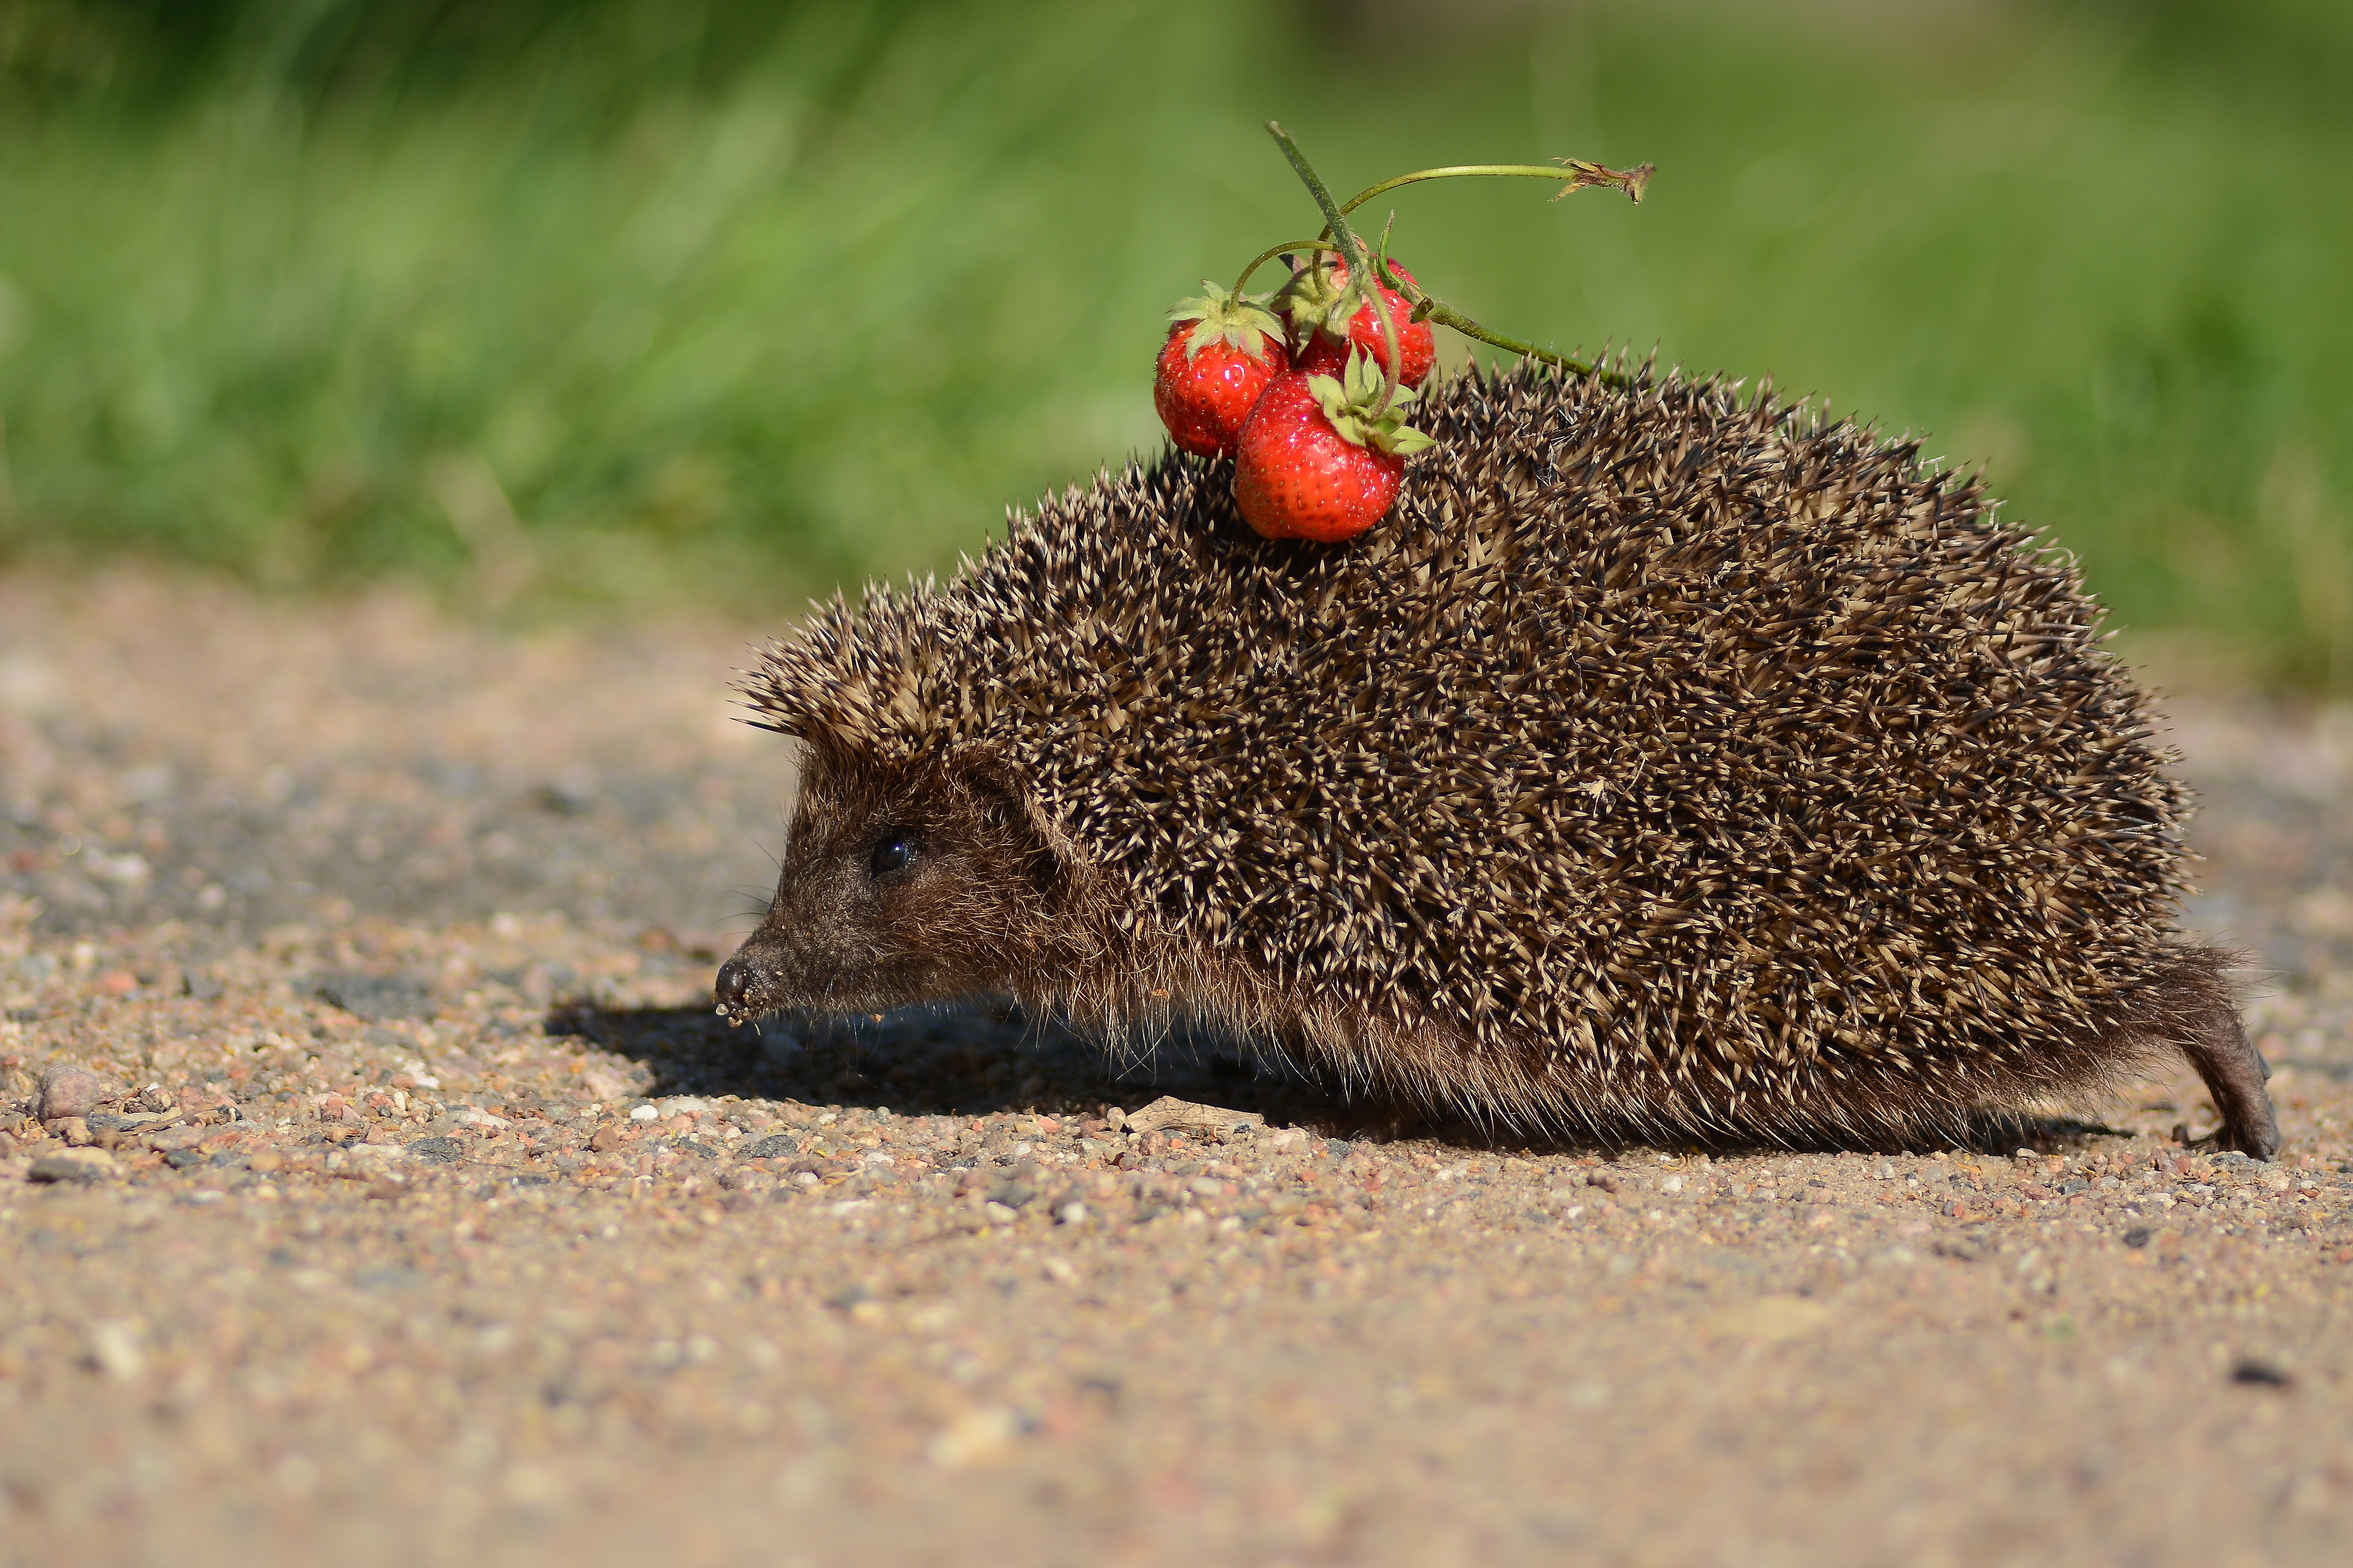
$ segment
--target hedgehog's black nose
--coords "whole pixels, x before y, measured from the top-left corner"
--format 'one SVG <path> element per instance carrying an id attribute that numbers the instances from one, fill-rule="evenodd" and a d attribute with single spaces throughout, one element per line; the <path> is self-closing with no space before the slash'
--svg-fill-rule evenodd
<path id="1" fill-rule="evenodd" d="M 715 1000 L 723 1011 L 733 1013 L 743 1009 L 753 982 L 752 968 L 739 956 L 729 960 L 718 972 L 714 987 Z"/>

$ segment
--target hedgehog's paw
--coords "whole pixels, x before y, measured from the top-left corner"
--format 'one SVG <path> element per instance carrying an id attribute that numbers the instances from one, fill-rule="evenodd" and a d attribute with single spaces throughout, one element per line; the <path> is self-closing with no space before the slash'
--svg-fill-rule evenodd
<path id="1" fill-rule="evenodd" d="M 2275 1157 L 2284 1141 L 2267 1095 L 2262 1098 L 2258 1115 L 2242 1122 L 2228 1121 L 2211 1134 L 2207 1142 L 2219 1151 L 2236 1150 L 2255 1159 L 2268 1162 Z"/>

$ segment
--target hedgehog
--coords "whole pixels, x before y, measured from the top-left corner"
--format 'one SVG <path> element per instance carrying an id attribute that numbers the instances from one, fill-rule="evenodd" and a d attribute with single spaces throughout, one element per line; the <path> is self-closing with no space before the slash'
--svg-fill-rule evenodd
<path id="1" fill-rule="evenodd" d="M 1463 374 L 1426 393 L 1419 421 L 1435 438 L 1381 525 L 1342 546 L 1258 538 L 1234 510 L 1231 463 L 1170 453 L 1047 499 L 950 578 L 832 597 L 738 679 L 749 721 L 800 742 L 800 779 L 773 903 L 716 980 L 718 1012 L 736 1024 L 778 1010 L 852 1013 L 994 994 L 1115 1042 L 1205 1024 L 1345 1091 L 1535 1136 L 1894 1149 L 1967 1140 L 2116 1087 L 2168 1050 L 2186 1056 L 2211 1091 L 2216 1144 L 2268 1159 L 2280 1143 L 2263 1063 L 2241 1027 L 2225 952 L 2179 936 L 2188 796 L 2071 557 L 1998 517 L 1978 478 L 1926 460 L 1918 445 L 1736 383 L 1636 367 L 1581 376 L 1523 364 Z"/>

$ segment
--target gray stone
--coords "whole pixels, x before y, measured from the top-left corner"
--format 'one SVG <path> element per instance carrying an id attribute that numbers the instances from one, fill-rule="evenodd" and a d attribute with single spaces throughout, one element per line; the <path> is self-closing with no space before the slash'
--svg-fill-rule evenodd
<path id="1" fill-rule="evenodd" d="M 65 1183 L 92 1184 L 111 1179 L 118 1173 L 111 1156 L 100 1150 L 91 1148 L 42 1155 L 32 1161 L 26 1173 L 28 1180 L 37 1183 Z"/>
<path id="2" fill-rule="evenodd" d="M 321 975 L 313 984 L 318 996 L 357 1017 L 375 1022 L 399 1019 L 422 1019 L 433 1012 L 428 987 L 417 980 L 403 976 L 379 976 L 353 973 Z"/>
<path id="3" fill-rule="evenodd" d="M 363 1290 L 382 1293 L 406 1292 L 426 1284 L 426 1276 L 417 1268 L 397 1265 L 362 1267 L 353 1277 L 353 1285 Z"/>

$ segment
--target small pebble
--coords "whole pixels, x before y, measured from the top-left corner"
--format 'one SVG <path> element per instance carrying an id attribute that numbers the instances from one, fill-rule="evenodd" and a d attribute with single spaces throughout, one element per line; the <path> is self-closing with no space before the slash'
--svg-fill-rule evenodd
<path id="1" fill-rule="evenodd" d="M 2293 1385 L 2294 1378 L 2286 1372 L 2269 1363 L 2253 1357 L 2242 1357 L 2233 1364 L 2230 1381 L 2242 1385 L 2284 1389 Z"/>
<path id="2" fill-rule="evenodd" d="M 136 1320 L 104 1320 L 91 1325 L 89 1335 L 87 1357 L 90 1366 L 116 1383 L 133 1381 L 145 1370 L 146 1361 L 143 1347 L 144 1325 Z"/>
<path id="3" fill-rule="evenodd" d="M 45 1123 L 55 1120 L 84 1118 L 108 1096 L 107 1086 L 97 1074 L 81 1066 L 67 1063 L 52 1063 L 42 1070 L 35 1100 L 34 1115 Z"/>

